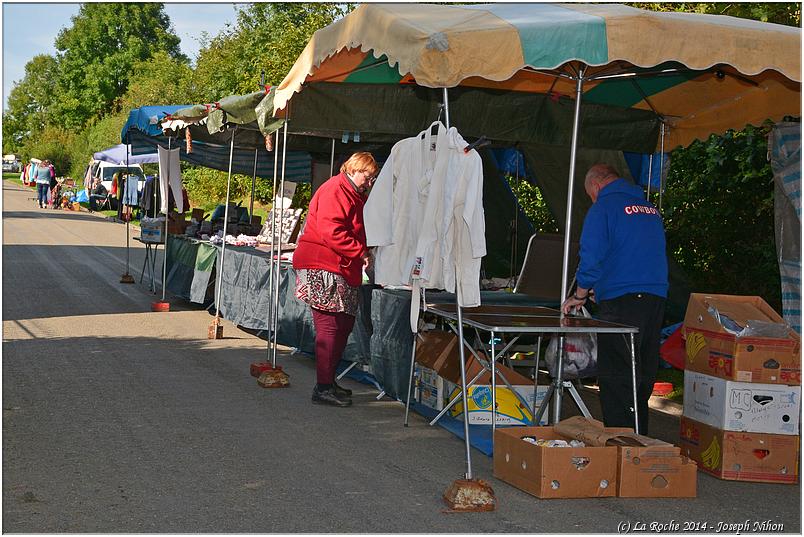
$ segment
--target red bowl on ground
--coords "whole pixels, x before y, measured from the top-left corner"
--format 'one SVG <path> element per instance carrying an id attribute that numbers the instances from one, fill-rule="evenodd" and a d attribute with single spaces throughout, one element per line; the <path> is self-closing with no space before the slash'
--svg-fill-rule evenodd
<path id="1" fill-rule="evenodd" d="M 170 309 L 170 305 L 168 302 L 164 302 L 158 301 L 160 302 L 153 302 L 151 305 L 151 311 L 156 312 L 168 312 Z"/>
<path id="2" fill-rule="evenodd" d="M 667 382 L 655 382 L 653 388 L 652 395 L 665 396 L 671 393 L 674 389 L 673 383 Z"/>

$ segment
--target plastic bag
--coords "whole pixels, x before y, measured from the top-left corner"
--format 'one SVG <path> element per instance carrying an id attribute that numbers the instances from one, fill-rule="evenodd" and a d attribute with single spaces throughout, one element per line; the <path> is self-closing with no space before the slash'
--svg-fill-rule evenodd
<path id="1" fill-rule="evenodd" d="M 597 375 L 597 338 L 595 334 L 583 333 L 571 333 L 564 336 L 563 369 L 563 379 L 571 379 L 592 377 Z M 551 338 L 545 353 L 545 359 L 550 374 L 554 379 L 557 375 L 558 347 L 560 337 L 556 335 Z M 583 310 L 584 315 L 588 317 L 589 313 Z"/>

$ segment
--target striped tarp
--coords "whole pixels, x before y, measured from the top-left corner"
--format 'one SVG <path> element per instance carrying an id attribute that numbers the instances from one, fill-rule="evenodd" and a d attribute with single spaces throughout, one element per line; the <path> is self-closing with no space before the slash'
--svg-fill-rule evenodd
<path id="1" fill-rule="evenodd" d="M 776 238 L 782 289 L 783 316 L 797 332 L 801 334 L 801 261 L 800 248 L 801 210 L 800 206 L 801 190 L 801 123 L 779 123 L 773 129 L 769 138 L 771 161 L 776 186 L 775 205 L 775 216 Z"/>

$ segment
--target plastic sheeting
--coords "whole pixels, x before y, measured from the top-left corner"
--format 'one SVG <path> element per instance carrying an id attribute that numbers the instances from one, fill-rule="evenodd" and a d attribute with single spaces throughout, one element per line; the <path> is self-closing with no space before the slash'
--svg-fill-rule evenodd
<path id="1" fill-rule="evenodd" d="M 801 206 L 801 123 L 779 123 L 772 130 L 769 139 L 769 146 L 775 186 L 775 197 L 774 195 L 776 243 L 781 278 L 783 317 L 797 332 L 801 334 Z"/>
<path id="2" fill-rule="evenodd" d="M 176 235 L 171 235 L 167 248 L 167 264 L 166 289 L 172 294 L 195 303 L 204 304 L 211 302 L 210 281 L 214 281 L 214 269 L 217 257 L 217 248 L 204 241 L 200 241 Z"/>

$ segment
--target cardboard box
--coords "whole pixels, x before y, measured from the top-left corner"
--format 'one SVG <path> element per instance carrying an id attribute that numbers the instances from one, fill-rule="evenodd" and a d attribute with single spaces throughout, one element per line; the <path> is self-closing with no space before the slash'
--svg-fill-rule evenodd
<path id="1" fill-rule="evenodd" d="M 801 411 L 801 387 L 779 385 L 735 382 L 691 371 L 685 371 L 683 415 L 695 420 L 723 430 L 795 435 L 799 434 L 799 422 Z"/>
<path id="2" fill-rule="evenodd" d="M 725 329 L 707 309 L 712 306 L 742 327 L 750 320 L 779 323 L 785 322 L 764 300 L 756 296 L 709 295 L 693 293 L 690 297 L 684 322 L 683 332 L 686 340 L 687 370 L 699 372 L 718 377 L 743 382 L 753 382 L 801 385 L 800 337 L 791 329 L 787 338 L 737 337 Z"/>
<path id="3" fill-rule="evenodd" d="M 417 379 L 416 390 L 417 390 L 415 399 L 420 403 L 428 407 L 439 411 L 443 409 L 446 396 L 445 380 L 433 370 L 424 366 L 416 365 L 415 375 Z"/>
<path id="4" fill-rule="evenodd" d="M 657 498 L 676 498 L 697 497 L 697 465 L 693 460 L 680 454 L 681 448 L 668 444 L 664 446 L 634 447 L 630 446 L 618 448 L 617 496 L 622 497 Z"/>
<path id="5" fill-rule="evenodd" d="M 549 388 L 546 384 L 538 386 L 538 391 L 534 396 L 534 388 L 532 380 L 501 364 L 496 364 L 496 370 L 502 373 L 528 404 L 526 408 L 498 376 L 496 390 L 497 415 L 496 419 L 497 425 L 533 425 L 533 408 L 535 399 L 537 410 Z M 491 374 L 486 370 L 475 383 L 468 388 L 467 393 L 469 413 L 469 423 L 477 425 L 492 425 L 492 406 Z M 467 364 L 466 378 L 468 382 L 483 368 L 472 356 Z M 464 420 L 464 406 L 462 401 L 455 404 L 450 410 L 450 417 Z M 446 381 L 448 391 L 447 402 L 460 393 L 460 384 Z M 547 424 L 548 412 L 544 412 L 540 424 Z"/>
<path id="6" fill-rule="evenodd" d="M 618 447 L 545 447 L 532 444 L 521 439 L 525 434 L 541 439 L 564 439 L 551 427 L 512 427 L 495 429 L 494 437 L 493 476 L 539 498 L 579 498 L 612 497 L 616 495 Z"/>
<path id="7" fill-rule="evenodd" d="M 415 362 L 437 372 L 443 366 L 444 362 L 451 359 L 458 360 L 457 337 L 453 334 L 449 332 L 438 330 L 430 330 L 421 334 L 416 343 Z"/>
<path id="8" fill-rule="evenodd" d="M 140 238 L 143 242 L 164 243 L 164 226 L 151 226 L 141 225 Z"/>
<path id="9" fill-rule="evenodd" d="M 799 464 L 799 436 L 724 431 L 683 416 L 681 420 L 680 442 L 682 453 L 697 462 L 700 470 L 725 480 L 794 484 L 798 482 Z"/>

